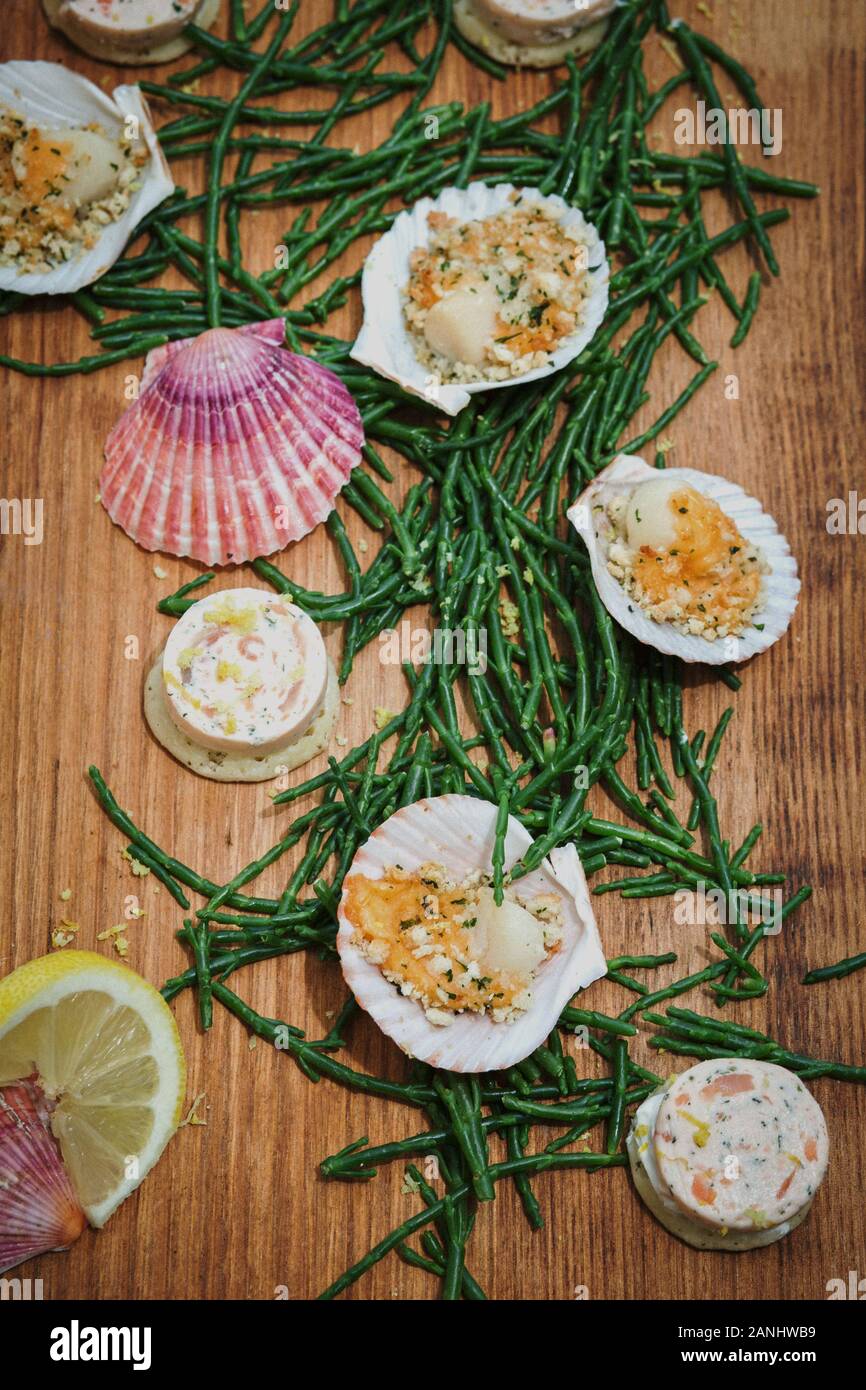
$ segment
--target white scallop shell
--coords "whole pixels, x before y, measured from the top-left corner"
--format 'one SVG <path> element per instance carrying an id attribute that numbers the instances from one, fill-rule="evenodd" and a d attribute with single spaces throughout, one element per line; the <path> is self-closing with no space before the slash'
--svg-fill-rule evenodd
<path id="1" fill-rule="evenodd" d="M 344 912 L 345 890 L 340 904 L 337 944 L 344 976 L 359 1005 L 369 1012 L 381 1029 L 411 1056 L 441 1068 L 470 1073 L 508 1068 L 531 1054 L 552 1031 L 561 1012 L 577 990 L 604 976 L 607 968 L 588 893 L 584 872 L 574 844 L 552 851 L 539 867 L 515 883 L 515 890 L 527 898 L 554 891 L 562 901 L 563 935 L 560 949 L 541 965 L 532 983 L 533 1005 L 512 1023 L 496 1023 L 486 1015 L 462 1013 L 444 1027 L 429 1023 L 421 1004 L 403 995 L 354 945 L 354 929 Z M 476 871 L 491 872 L 497 810 L 494 804 L 465 795 L 449 794 L 422 800 L 400 809 L 385 821 L 356 853 L 349 872 L 376 879 L 398 864 L 411 872 L 430 862 L 442 864 L 458 880 Z M 519 820 L 509 816 L 504 861 L 506 872 L 534 842 Z"/>
<path id="2" fill-rule="evenodd" d="M 639 641 L 686 662 L 715 665 L 744 661 L 770 647 L 785 633 L 796 609 L 800 587 L 796 561 L 772 517 L 763 511 L 759 502 L 737 485 L 721 477 L 688 468 L 667 468 L 661 474 L 638 456 L 621 455 L 599 473 L 568 510 L 567 516 L 587 547 L 594 583 L 604 606 L 614 619 Z M 627 496 L 641 483 L 660 476 L 674 478 L 715 500 L 745 538 L 759 547 L 772 572 L 762 576 L 762 609 L 756 616 L 764 628 L 748 627 L 740 637 L 728 637 L 711 642 L 700 636 L 680 633 L 672 624 L 654 621 L 635 603 L 608 570 L 607 559 L 612 530 L 605 508 L 616 494 Z"/>
<path id="3" fill-rule="evenodd" d="M 0 267 L 0 289 L 31 295 L 72 293 L 96 281 L 120 258 L 134 231 L 147 214 L 174 191 L 174 184 L 158 143 L 145 100 L 136 85 L 118 86 L 110 96 L 85 78 L 59 64 L 37 61 L 13 61 L 0 65 L 0 105 L 22 113 L 26 119 L 53 129 L 82 128 L 96 121 L 110 136 L 122 133 L 126 116 L 137 119 L 139 133 L 151 156 L 148 164 L 140 171 L 140 185 L 122 216 L 103 230 L 94 246 L 49 271 L 20 273 L 12 266 Z"/>
<path id="4" fill-rule="evenodd" d="M 604 245 L 595 229 L 580 211 L 555 194 L 544 195 L 534 188 L 516 188 L 508 182 L 491 186 L 475 181 L 465 189 L 448 187 L 434 199 L 424 198 L 397 217 L 389 230 L 375 243 L 365 262 L 362 279 L 364 320 L 350 356 L 400 385 L 410 394 L 424 398 L 454 416 L 467 405 L 473 393 L 530 382 L 550 375 L 577 357 L 592 338 L 604 318 L 608 301 L 608 267 Z M 401 292 L 409 281 L 411 252 L 429 243 L 428 213 L 439 210 L 464 222 L 488 218 L 503 211 L 516 191 L 526 200 L 542 204 L 558 216 L 563 226 L 577 231 L 587 246 L 589 261 L 589 293 L 582 307 L 582 320 L 576 331 L 563 340 L 546 365 L 503 381 L 480 380 L 472 383 L 431 383 L 430 369 L 419 361 L 404 321 Z"/>

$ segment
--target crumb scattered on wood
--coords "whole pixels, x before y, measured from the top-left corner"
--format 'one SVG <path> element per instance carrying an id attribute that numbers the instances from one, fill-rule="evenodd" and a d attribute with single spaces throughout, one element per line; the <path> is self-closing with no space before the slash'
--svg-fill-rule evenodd
<path id="1" fill-rule="evenodd" d="M 61 950 L 74 941 L 75 937 L 80 930 L 80 924 L 62 918 L 60 925 L 52 932 L 51 939 L 54 949 Z"/>
<path id="2" fill-rule="evenodd" d="M 137 877 L 144 877 L 150 874 L 150 869 L 129 853 L 128 849 L 123 849 L 118 853 L 129 862 L 132 874 Z"/>
<path id="3" fill-rule="evenodd" d="M 195 1097 L 186 1118 L 181 1121 L 179 1127 L 193 1126 L 206 1127 L 208 1122 L 206 1116 L 199 1115 L 198 1111 L 203 1102 L 206 1102 L 206 1092 L 202 1092 Z M 205 1110 L 210 1107 L 205 1103 Z"/>

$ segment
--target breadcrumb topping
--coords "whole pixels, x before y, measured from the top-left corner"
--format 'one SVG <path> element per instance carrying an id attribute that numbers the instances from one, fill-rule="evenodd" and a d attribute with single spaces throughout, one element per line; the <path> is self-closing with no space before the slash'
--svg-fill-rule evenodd
<path id="1" fill-rule="evenodd" d="M 93 247 L 106 227 L 124 215 L 139 184 L 139 173 L 149 158 L 147 147 L 120 134 L 110 136 L 95 122 L 85 129 L 110 143 L 109 169 L 101 171 L 110 190 L 104 195 L 80 202 L 75 192 L 83 169 L 95 157 L 75 144 L 84 132 L 71 129 L 49 130 L 30 124 L 22 114 L 0 107 L 0 266 L 12 266 L 21 272 L 45 272 L 63 264 Z"/>
<path id="2" fill-rule="evenodd" d="M 562 340 L 576 331 L 588 292 L 587 249 L 578 232 L 563 226 L 557 210 L 542 201 L 528 202 L 516 194 L 512 206 L 494 216 L 464 223 L 441 212 L 429 213 L 430 244 L 412 252 L 410 279 L 404 291 L 404 317 L 419 359 L 441 382 L 502 381 L 545 365 Z M 425 333 L 431 308 L 457 292 L 477 296 L 480 316 L 482 307 L 491 304 L 495 315 L 481 345 L 481 362 L 454 360 L 435 350 Z M 471 313 L 472 299 L 466 299 L 460 305 Z"/>
<path id="3" fill-rule="evenodd" d="M 346 914 L 353 927 L 358 948 L 404 996 L 415 999 L 424 1009 L 429 1022 L 445 1025 L 465 1011 L 487 1015 L 495 1022 L 510 1023 L 531 1005 L 531 985 L 537 970 L 497 968 L 487 961 L 492 946 L 484 922 L 490 920 L 490 875 L 475 873 L 456 881 L 440 863 L 428 863 L 411 873 L 395 864 L 378 880 L 355 874 L 347 880 Z M 559 948 L 562 936 L 562 905 L 558 895 L 548 892 L 523 901 L 506 885 L 503 906 L 516 905 L 534 917 L 533 932 L 539 943 L 539 966 Z"/>

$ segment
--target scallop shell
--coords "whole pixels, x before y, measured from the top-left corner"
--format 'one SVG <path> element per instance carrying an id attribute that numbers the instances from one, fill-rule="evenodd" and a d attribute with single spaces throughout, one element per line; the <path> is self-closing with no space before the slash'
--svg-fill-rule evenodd
<path id="1" fill-rule="evenodd" d="M 621 455 L 600 472 L 566 513 L 588 549 L 593 579 L 601 601 L 613 618 L 639 641 L 686 662 L 715 665 L 746 660 L 774 644 L 787 630 L 796 609 L 800 587 L 796 563 L 787 541 L 772 518 L 741 487 L 721 477 L 688 468 L 664 469 L 664 477 L 677 479 L 715 500 L 747 540 L 759 546 L 772 571 L 763 577 L 763 606 L 758 616 L 764 628 L 748 627 L 743 635 L 710 642 L 700 636 L 680 633 L 671 623 L 658 623 L 645 614 L 606 568 L 612 529 L 603 509 L 616 494 L 628 496 L 636 486 L 660 474 L 638 456 Z"/>
<path id="2" fill-rule="evenodd" d="M 58 1145 L 50 1130 L 50 1110 L 34 1076 L 0 1089 L 0 1274 L 31 1257 L 55 1250 L 69 1248 L 88 1223 L 60 1158 Z"/>
<path id="3" fill-rule="evenodd" d="M 585 220 L 581 212 L 556 195 L 543 195 L 537 189 L 519 188 L 507 183 L 491 186 L 475 181 L 467 189 L 447 188 L 434 199 L 424 198 L 397 217 L 389 230 L 375 243 L 365 262 L 362 278 L 364 321 L 350 356 L 400 385 L 410 394 L 429 400 L 449 415 L 455 415 L 467 405 L 473 393 L 530 382 L 550 375 L 574 359 L 592 339 L 606 312 L 608 300 L 608 268 L 604 246 L 595 228 Z M 464 222 L 488 218 L 504 210 L 515 192 L 528 201 L 541 203 L 557 214 L 564 226 L 578 231 L 586 244 L 590 261 L 589 294 L 583 305 L 583 319 L 575 333 L 563 340 L 546 365 L 507 380 L 432 385 L 429 369 L 418 360 L 410 334 L 405 327 L 401 292 L 409 280 L 411 252 L 429 243 L 428 213 L 441 211 Z"/>
<path id="4" fill-rule="evenodd" d="M 555 891 L 563 905 L 563 937 L 560 949 L 542 964 L 533 980 L 533 1005 L 512 1023 L 496 1023 L 485 1015 L 463 1013 L 443 1027 L 429 1022 L 420 1004 L 402 995 L 353 943 L 354 930 L 344 911 L 345 891 L 339 908 L 337 945 L 344 976 L 359 1005 L 369 1012 L 381 1029 L 412 1057 L 459 1073 L 505 1069 L 525 1058 L 549 1036 L 562 1010 L 576 992 L 605 975 L 607 968 L 577 850 L 572 844 L 552 852 L 535 871 L 518 880 L 521 896 Z M 457 878 L 491 870 L 497 808 L 490 803 L 466 795 L 450 794 L 422 800 L 398 810 L 375 831 L 355 855 L 350 872 L 377 879 L 396 863 L 410 871 L 430 862 L 441 863 Z M 509 817 L 505 846 L 505 870 L 522 857 L 534 841 L 517 819 Z"/>
<path id="5" fill-rule="evenodd" d="M 107 439 L 100 497 L 111 518 L 144 549 L 194 558 L 208 565 L 238 563 L 273 553 L 307 534 L 333 510 L 335 498 L 362 456 L 363 432 L 358 407 L 337 376 L 311 359 L 288 352 L 283 346 L 285 327 L 282 318 L 231 329 L 220 328 L 158 348 L 147 355 L 138 399 L 128 407 Z"/>
<path id="6" fill-rule="evenodd" d="M 115 88 L 111 96 L 80 75 L 59 64 L 37 61 L 13 61 L 0 65 L 0 105 L 22 113 L 25 118 L 52 129 L 81 128 L 96 122 L 109 134 L 121 134 L 127 117 L 133 117 L 151 156 L 140 177 L 140 185 L 123 215 L 104 229 L 93 246 L 62 265 L 45 272 L 20 273 L 13 267 L 0 267 L 0 290 L 11 290 L 28 295 L 72 293 L 96 281 L 119 259 L 141 220 L 175 190 L 154 130 L 147 105 L 137 85 L 125 85 Z"/>

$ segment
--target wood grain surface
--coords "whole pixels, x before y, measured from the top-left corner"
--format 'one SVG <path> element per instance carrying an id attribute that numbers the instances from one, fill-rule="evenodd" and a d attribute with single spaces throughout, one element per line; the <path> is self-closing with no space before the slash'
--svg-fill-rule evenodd
<path id="1" fill-rule="evenodd" d="M 697 330 L 720 369 L 672 427 L 671 462 L 721 473 L 755 491 L 786 532 L 802 567 L 803 598 L 789 636 L 747 668 L 738 696 L 699 675 L 686 693 L 686 727 L 710 729 L 731 699 L 737 709 L 714 776 L 724 832 L 736 844 L 757 819 L 767 828 L 753 863 L 814 884 L 814 898 L 756 958 L 772 979 L 771 993 L 736 1016 L 811 1054 L 866 1061 L 866 973 L 808 990 L 799 985 L 805 970 L 864 949 L 863 612 L 866 537 L 826 532 L 826 502 L 863 486 L 864 68 L 866 9 L 860 0 L 765 0 L 760 4 L 681 0 L 678 11 L 747 62 L 768 105 L 783 111 L 783 148 L 771 168 L 821 184 L 821 199 L 795 203 L 791 221 L 773 232 L 783 275 L 764 287 L 760 312 L 743 349 L 730 351 L 731 318 L 717 301 L 702 310 Z M 98 809 L 84 771 L 94 761 L 140 827 L 220 883 L 285 832 L 288 812 L 273 808 L 264 786 L 226 786 L 201 780 L 175 763 L 150 736 L 141 711 L 142 681 L 170 628 L 155 602 L 197 572 L 194 563 L 142 553 L 110 521 L 96 499 L 103 441 L 124 406 L 123 385 L 135 362 L 89 376 L 43 382 L 4 372 L 0 381 L 2 496 L 44 499 L 44 541 L 28 547 L 18 535 L 0 539 L 2 840 L 0 847 L 0 973 L 46 951 L 62 916 L 80 923 L 79 946 L 111 951 L 96 935 L 122 918 L 125 895 L 139 891 L 146 916 L 129 928 L 129 962 L 157 985 L 189 963 L 174 936 L 181 914 L 164 892 L 131 877 L 121 838 Z M 270 1299 L 282 1285 L 293 1299 L 313 1296 L 417 1207 L 397 1163 L 365 1186 L 322 1182 L 316 1168 L 322 1157 L 366 1133 L 374 1143 L 414 1133 L 417 1113 L 322 1083 L 315 1085 L 218 1007 L 212 1034 L 202 1037 L 189 991 L 175 1005 L 189 1061 L 189 1098 L 206 1091 L 206 1127 L 183 1127 L 152 1175 L 100 1234 L 88 1231 L 69 1254 L 44 1257 L 18 1271 L 44 1280 L 46 1297 Z M 812 1088 L 826 1111 L 832 1138 L 831 1170 L 807 1224 L 779 1245 L 737 1257 L 699 1253 L 670 1238 L 639 1203 L 626 1172 L 546 1175 L 535 1182 L 547 1225 L 531 1235 L 510 1185 L 480 1214 L 467 1263 L 492 1298 L 569 1299 L 582 1284 L 592 1298 L 823 1298 L 828 1279 L 866 1272 L 866 1214 L 860 1181 L 866 1113 L 864 1089 L 819 1080 Z M 276 960 L 238 974 L 234 985 L 258 1010 L 323 1035 L 345 992 L 338 969 L 309 955 Z M 704 930 L 675 924 L 670 899 L 627 903 L 610 894 L 595 901 L 606 952 L 676 949 L 675 977 L 708 960 Z M 56 60 L 109 86 L 146 74 L 93 63 L 48 29 L 37 3 L 3 5 L 1 57 Z M 0 323 L 0 350 L 36 360 L 67 360 L 93 350 L 80 317 L 40 302 Z M 527 107 L 552 87 L 549 73 L 515 73 L 505 85 L 491 82 L 450 49 L 431 101 L 491 99 L 495 117 Z M 370 733 L 373 707 L 398 708 L 405 697 L 400 669 L 381 664 L 374 644 L 357 662 L 337 730 L 352 746 Z M 323 527 L 278 559 L 303 584 L 331 592 L 343 587 L 339 558 Z M 350 1292 L 356 1299 L 425 1298 L 436 1291 L 427 1276 L 390 1256 Z M 348 1060 L 359 1068 L 402 1077 L 404 1059 L 363 1015 L 352 1024 Z M 681 391 L 695 368 L 670 338 L 654 370 L 642 427 Z M 268 266 L 288 213 L 246 217 L 244 252 L 254 271 Z M 386 137 L 397 107 L 365 113 L 331 139 L 365 148 Z M 655 36 L 646 44 L 652 86 L 672 74 L 672 57 Z M 744 246 L 725 256 L 725 271 L 741 296 L 753 262 Z M 588 996 L 591 1006 L 615 1013 L 627 1003 L 618 987 L 600 982 Z M 325 0 L 303 0 L 298 35 L 330 16 Z M 335 327 L 347 337 L 360 323 L 355 295 Z M 175 168 L 176 181 L 197 190 L 203 167 Z M 262 891 L 280 891 L 290 860 L 261 880 Z M 657 126 L 661 144 L 674 149 L 671 105 Z M 332 273 L 357 268 L 368 243 L 358 243 Z M 365 533 L 354 512 L 340 505 L 354 539 Z M 581 1051 L 578 1070 L 595 1074 L 601 1060 Z M 309 92 L 278 97 L 285 106 L 311 105 Z M 413 480 L 399 460 L 395 496 Z M 228 571 L 224 585 L 249 583 L 246 572 Z M 597 789 L 590 804 L 618 816 Z M 738 400 L 724 390 L 730 373 L 738 377 Z M 138 640 L 139 659 L 127 659 L 128 637 Z M 340 651 L 337 629 L 326 633 L 331 653 Z M 693 994 L 686 1003 L 702 1010 L 711 1001 Z M 634 1056 L 652 1059 L 642 1036 Z"/>

